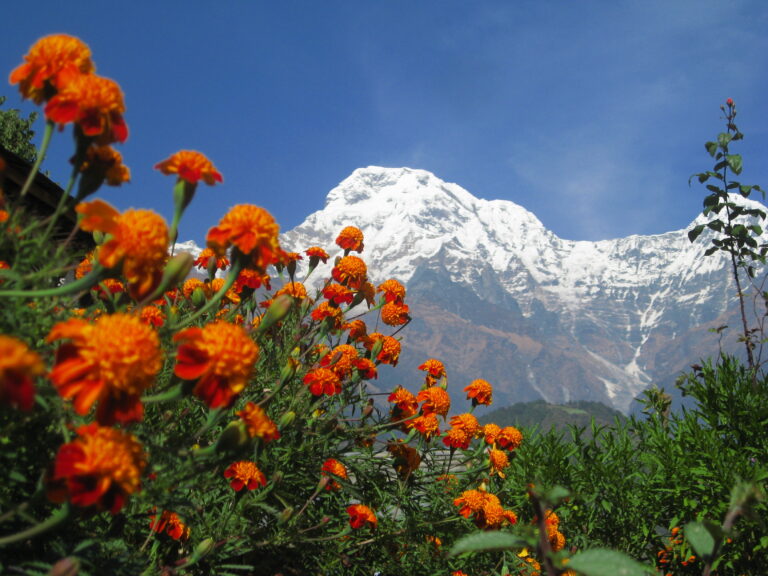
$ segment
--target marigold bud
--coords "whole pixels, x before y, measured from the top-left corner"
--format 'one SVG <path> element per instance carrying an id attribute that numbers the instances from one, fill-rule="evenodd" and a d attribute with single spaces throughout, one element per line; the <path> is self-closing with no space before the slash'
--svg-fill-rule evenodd
<path id="1" fill-rule="evenodd" d="M 78 576 L 80 569 L 80 560 L 74 557 L 65 557 L 56 562 L 52 567 L 49 573 L 50 576 Z"/>
<path id="2" fill-rule="evenodd" d="M 224 430 L 220 436 L 216 444 L 216 452 L 222 452 L 235 451 L 250 445 L 251 439 L 247 432 L 245 424 L 241 419 L 230 423 Z"/>
<path id="3" fill-rule="evenodd" d="M 284 294 L 275 298 L 262 318 L 260 323 L 257 329 L 257 333 L 261 334 L 269 329 L 276 323 L 283 319 L 289 311 L 294 301 L 293 297 Z"/>
<path id="4" fill-rule="evenodd" d="M 284 428 L 289 426 L 294 421 L 296 417 L 296 413 L 292 411 L 287 411 L 279 418 L 278 428 L 282 430 Z"/>

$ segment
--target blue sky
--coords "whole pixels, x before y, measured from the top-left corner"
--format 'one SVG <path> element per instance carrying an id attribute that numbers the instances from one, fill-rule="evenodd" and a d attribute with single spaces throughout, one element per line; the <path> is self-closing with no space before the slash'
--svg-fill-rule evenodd
<path id="1" fill-rule="evenodd" d="M 172 181 L 151 167 L 179 149 L 197 149 L 208 155 L 224 175 L 225 185 L 200 189 L 181 226 L 180 237 L 203 241 L 206 231 L 234 204 L 248 202 L 268 208 L 286 231 L 323 206 L 327 192 L 359 166 L 376 165 L 422 167 L 484 199 L 510 199 L 535 213 L 549 229 L 565 239 L 593 240 L 637 234 L 653 234 L 686 227 L 699 212 L 704 189 L 688 185 L 688 176 L 711 166 L 703 144 L 722 130 L 719 106 L 728 96 L 736 100 L 745 141 L 734 151 L 744 154 L 743 182 L 768 185 L 768 85 L 768 4 L 763 0 L 612 0 L 598 1 L 488 0 L 483 2 L 390 0 L 346 2 L 231 0 L 226 2 L 178 1 L 41 1 L 30 4 L 15 2 L 3 7 L 3 46 L 0 69 L 10 73 L 36 38 L 59 31 L 78 36 L 91 46 L 98 73 L 117 80 L 125 92 L 130 139 L 120 147 L 134 180 L 122 188 L 102 190 L 100 196 L 120 208 L 148 206 L 170 218 Z M 57 181 L 65 181 L 72 148 L 69 129 L 55 137 L 46 167 Z M 6 84 L 7 106 L 33 109 L 22 104 L 16 88 Z"/>

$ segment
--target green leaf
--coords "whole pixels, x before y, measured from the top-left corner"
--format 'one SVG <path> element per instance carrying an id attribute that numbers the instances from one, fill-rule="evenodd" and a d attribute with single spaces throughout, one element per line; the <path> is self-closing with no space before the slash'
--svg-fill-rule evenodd
<path id="1" fill-rule="evenodd" d="M 595 549 L 582 552 L 570 558 L 567 567 L 574 570 L 583 576 L 641 576 L 655 573 L 655 569 L 637 562 L 628 556 L 620 552 L 607 549 Z"/>
<path id="2" fill-rule="evenodd" d="M 705 147 L 710 156 L 714 157 L 716 153 L 718 148 L 718 144 L 715 142 L 706 142 Z"/>
<path id="3" fill-rule="evenodd" d="M 734 155 L 727 155 L 726 159 L 729 166 L 734 173 L 738 175 L 742 172 L 742 157 L 738 153 Z"/>
<path id="4" fill-rule="evenodd" d="M 705 225 L 701 224 L 702 225 L 698 225 L 688 232 L 688 237 L 690 242 L 694 242 L 699 236 L 701 234 L 705 227 Z"/>
<path id="5" fill-rule="evenodd" d="M 726 148 L 732 139 L 731 135 L 727 133 L 720 133 L 718 136 L 718 145 L 723 148 Z"/>
<path id="6" fill-rule="evenodd" d="M 473 553 L 500 550 L 507 550 L 515 548 L 524 547 L 529 545 L 525 539 L 507 532 L 493 531 L 483 532 L 468 535 L 460 539 L 455 543 L 450 552 L 450 556 L 455 556 L 464 553 Z"/>
<path id="7" fill-rule="evenodd" d="M 684 528 L 685 537 L 700 557 L 706 560 L 710 560 L 718 543 L 722 539 L 723 535 L 722 529 L 717 525 L 710 523 L 690 522 Z"/>

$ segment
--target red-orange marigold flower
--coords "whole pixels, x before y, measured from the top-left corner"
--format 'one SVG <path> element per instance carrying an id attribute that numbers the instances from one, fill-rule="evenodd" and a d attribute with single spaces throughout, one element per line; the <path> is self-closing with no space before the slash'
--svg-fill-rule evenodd
<path id="1" fill-rule="evenodd" d="M 430 358 L 418 367 L 418 369 L 427 372 L 426 381 L 426 386 L 432 386 L 440 379 L 446 377 L 446 371 L 442 362 L 438 360 Z"/>
<path id="2" fill-rule="evenodd" d="M 240 461 L 232 463 L 225 471 L 224 478 L 230 478 L 230 485 L 234 490 L 238 492 L 244 488 L 252 490 L 266 485 L 266 477 L 254 462 L 247 461 Z"/>
<path id="3" fill-rule="evenodd" d="M 475 379 L 472 383 L 463 389 L 467 394 L 467 399 L 471 399 L 473 406 L 482 405 L 492 405 L 492 386 L 487 381 L 480 379 Z"/>
<path id="4" fill-rule="evenodd" d="M 496 441 L 501 447 L 511 451 L 519 447 L 522 443 L 523 437 L 520 431 L 514 427 L 510 426 L 502 429 L 497 438 Z"/>
<path id="5" fill-rule="evenodd" d="M 109 235 L 107 241 L 98 248 L 97 258 L 100 264 L 109 270 L 122 264 L 122 273 L 128 283 L 129 292 L 132 298 L 139 300 L 149 295 L 161 280 L 163 268 L 167 259 L 168 229 L 165 220 L 159 215 L 149 210 L 128 210 L 121 215 L 111 206 L 102 200 L 80 203 L 75 210 L 84 217 L 80 220 L 80 227 L 87 232 L 99 231 Z"/>
<path id="6" fill-rule="evenodd" d="M 0 404 L 8 404 L 25 411 L 31 410 L 34 404 L 35 393 L 34 378 L 43 374 L 45 370 L 42 360 L 37 353 L 29 349 L 25 343 L 12 337 L 0 334 Z"/>
<path id="7" fill-rule="evenodd" d="M 271 290 L 271 280 L 270 276 L 259 271 L 248 269 L 244 269 L 239 274 L 234 284 L 235 291 L 239 293 L 246 287 L 255 290 L 259 288 L 263 285 L 267 290 Z"/>
<path id="8" fill-rule="evenodd" d="M 445 445 L 451 448 L 464 450 L 468 449 L 472 439 L 472 437 L 467 434 L 466 431 L 460 428 L 452 427 L 445 435 L 442 440 Z"/>
<path id="9" fill-rule="evenodd" d="M 155 378 L 162 367 L 163 359 L 159 339 L 155 331 L 136 316 L 120 313 L 98 317 L 93 323 L 75 317 L 56 324 L 49 333 L 47 341 L 67 340 L 57 351 L 55 364 L 49 376 L 62 398 L 73 398 L 75 411 L 83 416 L 97 402 L 96 420 L 101 424 L 124 423 L 142 420 L 143 408 L 140 399 L 144 391 L 154 384 Z"/>
<path id="10" fill-rule="evenodd" d="M 402 303 L 406 294 L 406 289 L 400 282 L 395 279 L 388 279 L 379 285 L 376 291 L 379 292 L 384 292 L 385 302 L 387 303 L 398 302 Z"/>
<path id="11" fill-rule="evenodd" d="M 215 270 L 226 270 L 230 263 L 226 256 L 217 256 L 213 250 L 209 248 L 204 248 L 192 264 L 202 270 L 207 269 L 211 261 L 215 262 Z"/>
<path id="12" fill-rule="evenodd" d="M 280 250 L 278 238 L 279 227 L 270 213 L 260 207 L 248 204 L 242 204 L 234 207 L 223 217 L 218 225 L 209 230 L 207 238 L 207 246 L 215 251 L 219 255 L 223 255 L 230 246 L 234 246 L 243 254 L 251 256 L 250 267 L 263 273 L 266 267 L 276 262 L 280 254 Z"/>
<path id="13" fill-rule="evenodd" d="M 365 263 L 361 258 L 352 255 L 348 255 L 340 259 L 332 271 L 332 275 L 334 279 L 341 284 L 353 290 L 359 290 L 367 280 L 367 267 Z"/>
<path id="14" fill-rule="evenodd" d="M 468 518 L 472 515 L 481 511 L 486 503 L 487 493 L 480 490 L 472 489 L 463 492 L 458 498 L 454 499 L 454 505 L 460 508 L 458 513 L 463 517 Z"/>
<path id="15" fill-rule="evenodd" d="M 22 97 L 30 99 L 39 104 L 53 96 L 62 84 L 74 75 L 93 73 L 94 68 L 89 47 L 78 38 L 64 34 L 54 34 L 39 39 L 24 57 L 24 63 L 12 71 L 9 78 L 10 84 L 18 84 Z"/>
<path id="16" fill-rule="evenodd" d="M 328 261 L 329 256 L 326 251 L 322 248 L 314 246 L 316 247 L 311 247 L 305 250 L 305 254 L 309 257 L 309 264 L 310 268 L 315 268 L 321 260 L 324 264 Z"/>
<path id="17" fill-rule="evenodd" d="M 434 414 L 445 417 L 450 409 L 451 402 L 450 397 L 446 390 L 440 387 L 433 386 L 420 391 L 417 397 L 417 401 L 422 402 L 421 410 L 423 414 Z"/>
<path id="18" fill-rule="evenodd" d="M 453 416 L 450 420 L 451 427 L 462 429 L 466 434 L 472 438 L 476 436 L 480 431 L 480 426 L 475 416 L 470 413 L 465 413 Z"/>
<path id="19" fill-rule="evenodd" d="M 266 443 L 280 438 L 280 434 L 276 425 L 273 421 L 260 406 L 249 401 L 242 410 L 236 412 L 236 414 L 242 421 L 250 438 L 260 438 Z"/>
<path id="20" fill-rule="evenodd" d="M 317 322 L 321 322 L 329 317 L 334 329 L 338 329 L 341 327 L 343 316 L 342 312 L 339 308 L 331 306 L 328 301 L 321 301 L 312 312 L 311 315 L 312 319 Z"/>
<path id="21" fill-rule="evenodd" d="M 400 326 L 406 323 L 410 320 L 409 311 L 409 307 L 405 304 L 396 302 L 392 302 L 384 305 L 381 310 L 381 319 L 384 324 L 391 326 Z"/>
<path id="22" fill-rule="evenodd" d="M 309 387 L 310 391 L 314 396 L 327 395 L 335 395 L 341 393 L 342 389 L 341 381 L 338 375 L 333 371 L 327 368 L 316 368 L 306 374 L 303 381 Z"/>
<path id="23" fill-rule="evenodd" d="M 376 366 L 374 362 L 367 358 L 357 358 L 354 362 L 355 369 L 357 370 L 361 378 L 367 380 L 372 379 L 376 379 L 378 374 Z"/>
<path id="24" fill-rule="evenodd" d="M 343 304 L 350 304 L 354 298 L 354 292 L 347 287 L 337 283 L 331 283 L 323 288 L 323 297 L 336 307 Z"/>
<path id="25" fill-rule="evenodd" d="M 363 251 L 364 246 L 363 239 L 363 234 L 361 230 L 353 226 L 348 226 L 342 230 L 336 239 L 336 244 L 343 249 L 347 251 L 355 251 L 359 253 Z"/>
<path id="26" fill-rule="evenodd" d="M 62 127 L 69 123 L 76 123 L 84 136 L 95 139 L 97 145 L 106 145 L 115 142 L 124 142 L 128 136 L 128 129 L 123 117 L 125 110 L 123 93 L 118 84 L 113 80 L 93 74 L 79 74 L 73 76 L 60 86 L 57 93 L 49 100 L 44 110 L 46 118 Z"/>
<path id="27" fill-rule="evenodd" d="M 431 438 L 440 434 L 438 419 L 435 414 L 423 414 L 405 423 L 407 428 L 415 428 L 426 440 L 430 440 Z"/>
<path id="28" fill-rule="evenodd" d="M 336 481 L 332 479 L 332 475 L 345 480 L 348 478 L 347 468 L 338 460 L 331 458 L 325 461 L 321 467 L 321 476 L 330 478 L 327 483 L 325 489 L 329 491 L 336 491 L 341 489 L 341 485 Z"/>
<path id="29" fill-rule="evenodd" d="M 378 362 L 395 366 L 397 365 L 401 348 L 400 342 L 396 339 L 390 336 L 385 336 L 379 333 L 371 333 L 364 346 L 369 350 L 373 350 L 378 342 L 381 341 L 381 348 L 376 358 Z"/>
<path id="30" fill-rule="evenodd" d="M 61 446 L 57 454 L 48 488 L 49 499 L 58 502 L 68 501 L 79 507 L 95 507 L 99 510 L 108 510 L 113 514 L 119 512 L 129 496 L 140 489 L 140 479 L 146 464 L 146 456 L 140 443 L 132 434 L 108 427 L 102 427 L 94 423 L 77 428 L 78 438 Z"/>
<path id="31" fill-rule="evenodd" d="M 223 182 L 222 176 L 207 157 L 200 152 L 188 150 L 182 150 L 177 152 L 165 160 L 155 165 L 155 169 L 159 170 L 165 175 L 177 174 L 179 179 L 183 180 L 191 184 L 197 184 L 201 179 L 208 185 L 213 185 L 217 182 Z"/>
<path id="32" fill-rule="evenodd" d="M 388 396 L 388 402 L 393 403 L 391 418 L 394 421 L 410 418 L 416 414 L 418 410 L 418 402 L 415 395 L 400 385 Z"/>
<path id="33" fill-rule="evenodd" d="M 502 429 L 497 425 L 493 423 L 489 423 L 485 425 L 484 424 L 482 432 L 484 436 L 486 444 L 490 445 L 494 445 Z"/>
<path id="34" fill-rule="evenodd" d="M 180 343 L 177 353 L 177 360 L 174 372 L 178 377 L 187 380 L 198 380 L 192 392 L 211 408 L 228 407 L 248 383 L 259 355 L 259 349 L 242 326 L 221 321 L 201 327 L 190 327 L 176 334 L 173 340 Z"/>
<path id="35" fill-rule="evenodd" d="M 191 530 L 176 513 L 164 510 L 158 519 L 156 514 L 150 515 L 150 529 L 159 534 L 164 532 L 175 540 L 185 540 L 189 538 Z"/>
<path id="36" fill-rule="evenodd" d="M 342 325 L 342 329 L 349 331 L 348 338 L 348 342 L 363 340 L 367 337 L 367 327 L 364 321 L 359 319 L 356 319 Z"/>
<path id="37" fill-rule="evenodd" d="M 351 345 L 343 344 L 334 348 L 320 360 L 321 366 L 331 369 L 335 373 L 342 379 L 347 378 L 355 367 L 354 363 L 358 356 L 357 349 Z"/>
<path id="38" fill-rule="evenodd" d="M 374 512 L 367 506 L 360 504 L 356 504 L 348 507 L 347 512 L 349 515 L 349 520 L 350 526 L 354 529 L 359 529 L 368 526 L 375 529 L 377 526 L 377 519 Z"/>
<path id="39" fill-rule="evenodd" d="M 156 306 L 146 306 L 140 310 L 140 320 L 146 324 L 157 328 L 163 325 L 165 321 L 165 315 L 161 309 Z"/>

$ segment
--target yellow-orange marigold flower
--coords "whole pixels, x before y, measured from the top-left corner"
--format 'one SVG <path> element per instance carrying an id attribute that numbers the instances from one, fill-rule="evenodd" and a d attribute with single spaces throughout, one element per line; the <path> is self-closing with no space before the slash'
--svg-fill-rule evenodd
<path id="1" fill-rule="evenodd" d="M 476 379 L 463 389 L 467 394 L 467 399 L 471 399 L 473 406 L 482 405 L 490 405 L 492 402 L 492 386 L 487 381 L 480 379 Z"/>
<path id="2" fill-rule="evenodd" d="M 347 512 L 349 515 L 349 520 L 350 526 L 354 529 L 359 529 L 368 526 L 375 529 L 377 526 L 377 519 L 374 512 L 367 506 L 360 504 L 356 504 L 348 507 Z"/>
<path id="3" fill-rule="evenodd" d="M 355 367 L 355 362 L 358 357 L 357 349 L 350 345 L 344 344 L 335 347 L 327 354 L 320 361 L 321 366 L 331 369 L 335 373 L 342 379 L 347 378 L 352 372 Z"/>
<path id="4" fill-rule="evenodd" d="M 359 290 L 367 280 L 367 267 L 365 263 L 361 258 L 352 255 L 348 255 L 340 259 L 332 271 L 332 275 L 335 281 L 353 290 Z"/>
<path id="5" fill-rule="evenodd" d="M 398 362 L 401 349 L 401 345 L 398 340 L 390 336 L 385 336 L 379 333 L 371 333 L 364 346 L 369 350 L 373 350 L 378 342 L 382 343 L 380 350 L 375 360 L 381 363 L 396 366 Z"/>
<path id="6" fill-rule="evenodd" d="M 490 469 L 490 475 L 492 476 L 495 474 L 499 475 L 501 478 L 505 478 L 504 470 L 509 466 L 509 459 L 506 452 L 496 449 L 491 449 L 489 453 Z"/>
<path id="7" fill-rule="evenodd" d="M 29 349 L 25 343 L 13 337 L 0 334 L 0 404 L 8 404 L 26 411 L 31 410 L 34 404 L 35 393 L 34 378 L 44 373 L 44 366 L 39 354 Z"/>
<path id="8" fill-rule="evenodd" d="M 45 115 L 48 119 L 61 127 L 69 123 L 76 123 L 85 137 L 94 138 L 94 142 L 99 145 L 105 145 L 115 142 L 124 142 L 128 136 L 128 129 L 123 117 L 125 107 L 123 94 L 118 84 L 113 80 L 93 74 L 75 74 L 59 87 L 58 91 L 48 102 L 44 110 Z"/>
<path id="9" fill-rule="evenodd" d="M 204 283 L 204 290 L 209 298 L 220 291 L 224 286 L 227 281 L 223 278 L 213 278 L 210 282 Z M 239 304 L 241 300 L 240 296 L 232 285 L 225 293 L 221 300 L 222 304 L 232 303 L 233 304 Z"/>
<path id="10" fill-rule="evenodd" d="M 453 449 L 460 449 L 464 450 L 468 449 L 472 439 L 472 437 L 467 434 L 466 431 L 460 428 L 452 427 L 443 438 L 443 443 L 447 446 Z"/>
<path id="11" fill-rule="evenodd" d="M 191 533 L 190 529 L 176 513 L 164 510 L 158 519 L 156 514 L 150 515 L 150 529 L 158 534 L 165 533 L 175 540 L 187 540 Z"/>
<path id="12" fill-rule="evenodd" d="M 390 326 L 400 326 L 406 323 L 410 320 L 409 311 L 409 307 L 405 304 L 396 302 L 392 302 L 384 305 L 381 309 L 381 318 L 383 323 Z"/>
<path id="13" fill-rule="evenodd" d="M 423 414 L 406 422 L 405 424 L 407 428 L 412 428 L 417 430 L 425 440 L 431 440 L 431 438 L 440 434 L 439 423 L 435 414 Z"/>
<path id="14" fill-rule="evenodd" d="M 168 235 L 167 224 L 161 216 L 150 210 L 128 210 L 122 215 L 106 202 L 97 199 L 91 202 L 80 203 L 75 210 L 84 217 L 80 220 L 80 227 L 87 232 L 99 231 L 109 235 L 107 241 L 98 248 L 97 257 L 100 264 L 109 270 L 122 264 L 122 273 L 128 284 L 129 293 L 133 299 L 139 300 L 149 295 L 159 284 L 167 257 Z"/>
<path id="15" fill-rule="evenodd" d="M 440 387 L 433 386 L 420 391 L 417 397 L 417 401 L 422 402 L 421 410 L 423 414 L 434 414 L 445 417 L 450 409 L 451 404 L 450 397 L 446 390 Z"/>
<path id="16" fill-rule="evenodd" d="M 342 329 L 349 331 L 348 338 L 348 343 L 367 339 L 367 327 L 364 321 L 359 319 L 355 319 L 343 324 Z"/>
<path id="17" fill-rule="evenodd" d="M 77 413 L 84 415 L 97 402 L 96 420 L 102 424 L 138 421 L 143 417 L 143 407 L 140 400 L 142 393 L 153 385 L 157 374 L 162 367 L 163 359 L 159 339 L 155 331 L 133 315 L 118 313 L 99 317 L 92 323 L 79 318 L 72 318 L 54 325 L 47 338 L 48 342 L 67 340 L 59 348 L 56 355 L 56 363 L 49 376 L 62 398 L 72 398 Z"/>
<path id="18" fill-rule="evenodd" d="M 174 372 L 180 379 L 197 381 L 192 392 L 211 408 L 228 407 L 245 387 L 250 378 L 259 355 L 259 348 L 242 326 L 222 321 L 209 324 L 202 328 L 190 327 L 176 334 L 173 340 L 180 343 L 177 353 L 177 360 Z"/>
<path id="19" fill-rule="evenodd" d="M 193 262 L 193 265 L 203 270 L 207 269 L 211 261 L 215 262 L 215 270 L 226 270 L 230 263 L 226 256 L 217 256 L 213 250 L 209 248 L 204 248 Z"/>
<path id="20" fill-rule="evenodd" d="M 306 288 L 301 282 L 289 282 L 274 293 L 273 299 L 283 294 L 290 296 L 295 299 L 300 300 L 307 299 L 308 296 Z"/>
<path id="21" fill-rule="evenodd" d="M 497 425 L 493 423 L 485 424 L 482 431 L 484 435 L 486 444 L 490 445 L 494 445 L 502 429 Z"/>
<path id="22" fill-rule="evenodd" d="M 250 438 L 260 438 L 266 443 L 280 438 L 279 430 L 274 422 L 259 405 L 249 401 L 242 410 L 235 412 L 244 424 L 247 432 Z"/>
<path id="23" fill-rule="evenodd" d="M 99 510 L 108 510 L 115 515 L 123 506 L 129 496 L 140 489 L 140 479 L 146 465 L 146 456 L 141 444 L 133 435 L 110 427 L 102 427 L 94 423 L 77 428 L 78 438 L 61 446 L 57 454 L 48 486 L 48 498 L 55 502 L 68 501 L 79 507 L 95 507 Z"/>
<path id="24" fill-rule="evenodd" d="M 427 372 L 426 379 L 426 386 L 432 386 L 439 380 L 447 376 L 445 368 L 442 362 L 431 357 L 418 367 L 418 369 Z"/>
<path id="25" fill-rule="evenodd" d="M 336 243 L 338 246 L 346 251 L 354 251 L 360 253 L 362 252 L 364 247 L 362 231 L 358 228 L 353 226 L 348 226 L 341 231 L 336 239 Z"/>
<path id="26" fill-rule="evenodd" d="M 395 279 L 388 279 L 379 285 L 376 291 L 379 292 L 384 292 L 385 302 L 390 303 L 397 302 L 402 303 L 406 294 L 406 289 L 400 282 Z"/>
<path id="27" fill-rule="evenodd" d="M 239 461 L 232 464 L 224 471 L 224 478 L 230 478 L 230 485 L 234 490 L 238 492 L 244 488 L 252 490 L 266 485 L 266 477 L 256 464 L 250 461 Z"/>
<path id="28" fill-rule="evenodd" d="M 514 427 L 510 426 L 502 429 L 497 437 L 496 441 L 501 447 L 511 451 L 519 447 L 522 443 L 523 437 L 520 431 Z"/>
<path id="29" fill-rule="evenodd" d="M 280 255 L 280 250 L 278 238 L 279 232 L 279 227 L 271 214 L 264 209 L 250 204 L 242 204 L 233 207 L 221 220 L 219 224 L 209 230 L 207 238 L 207 246 L 219 255 L 223 255 L 229 247 L 233 246 L 243 254 L 250 256 L 250 267 L 262 273 L 270 265 L 276 262 Z"/>
<path id="30" fill-rule="evenodd" d="M 303 379 L 304 384 L 308 386 L 310 391 L 314 396 L 327 395 L 335 395 L 341 393 L 342 389 L 341 381 L 339 377 L 334 371 L 327 368 L 317 368 L 307 373 Z"/>
<path id="31" fill-rule="evenodd" d="M 89 47 L 78 38 L 64 34 L 54 34 L 39 39 L 24 57 L 24 62 L 11 72 L 9 79 L 10 84 L 18 84 L 22 97 L 30 99 L 39 104 L 53 96 L 62 84 L 74 75 L 93 73 L 94 68 Z"/>
<path id="32" fill-rule="evenodd" d="M 199 288 L 205 292 L 205 283 L 201 279 L 197 278 L 189 278 L 184 281 L 182 288 L 182 292 L 185 298 L 190 299 L 195 291 L 195 290 Z"/>
<path id="33" fill-rule="evenodd" d="M 337 491 L 341 489 L 341 485 L 336 481 L 332 479 L 332 475 L 345 480 L 348 478 L 347 468 L 338 460 L 330 458 L 323 463 L 321 467 L 321 476 L 329 478 L 327 483 L 325 489 L 329 491 Z"/>
<path id="34" fill-rule="evenodd" d="M 460 508 L 459 510 L 459 514 L 466 518 L 481 511 L 485 505 L 487 494 L 486 492 L 474 489 L 473 489 L 462 492 L 462 493 L 458 498 L 454 499 L 454 505 Z"/>
<path id="35" fill-rule="evenodd" d="M 480 426 L 475 416 L 470 413 L 465 413 L 453 416 L 450 420 L 450 426 L 461 429 L 466 432 L 466 434 L 472 438 L 478 435 L 480 431 Z"/>
<path id="36" fill-rule="evenodd" d="M 140 310 L 140 320 L 146 324 L 157 328 L 163 325 L 165 321 L 165 315 L 163 311 L 156 306 L 146 306 Z"/>
<path id="37" fill-rule="evenodd" d="M 209 186 L 213 185 L 217 182 L 223 182 L 222 176 L 207 157 L 200 152 L 189 150 L 182 150 L 177 152 L 165 160 L 155 165 L 155 169 L 159 170 L 165 175 L 177 174 L 179 179 L 183 180 L 191 184 L 197 184 L 201 179 Z"/>

